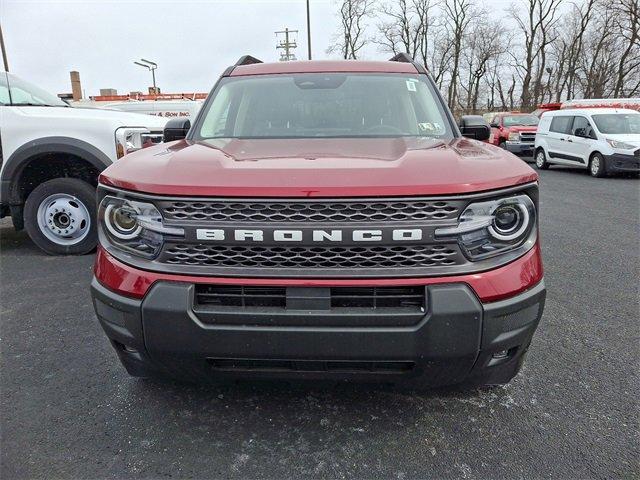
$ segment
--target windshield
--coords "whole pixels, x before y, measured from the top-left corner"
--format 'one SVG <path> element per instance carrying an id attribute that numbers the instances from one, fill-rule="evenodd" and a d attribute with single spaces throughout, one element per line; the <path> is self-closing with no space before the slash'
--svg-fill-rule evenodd
<path id="1" fill-rule="evenodd" d="M 194 136 L 200 139 L 225 138 L 265 138 L 354 137 L 395 137 L 399 136 L 453 138 L 453 134 L 443 107 L 432 86 L 421 75 L 311 73 L 287 75 L 283 74 L 247 77 L 226 77 L 221 80 Z"/>
<path id="2" fill-rule="evenodd" d="M 8 74 L 8 81 L 12 105 L 26 105 L 49 106 L 56 106 L 67 107 L 70 106 L 56 96 L 38 87 L 15 76 Z"/>
<path id="3" fill-rule="evenodd" d="M 604 134 L 640 134 L 640 114 L 631 114 L 601 114 L 593 115 L 592 117 L 599 131 Z"/>
<path id="4" fill-rule="evenodd" d="M 518 126 L 537 126 L 539 122 L 539 117 L 532 115 L 519 115 L 515 116 L 503 116 L 503 124 L 505 127 Z"/>

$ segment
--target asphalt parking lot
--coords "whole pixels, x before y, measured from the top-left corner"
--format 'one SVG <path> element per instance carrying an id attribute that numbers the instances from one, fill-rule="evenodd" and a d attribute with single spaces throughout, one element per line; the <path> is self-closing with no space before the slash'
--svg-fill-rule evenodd
<path id="1" fill-rule="evenodd" d="M 546 310 L 522 373 L 508 386 L 491 390 L 464 392 L 449 390 L 417 394 L 395 392 L 389 388 L 361 385 L 229 384 L 217 387 L 180 385 L 131 379 L 122 368 L 93 315 L 88 288 L 93 257 L 49 257 L 38 250 L 23 232 L 15 234 L 6 219 L 0 225 L 1 247 L 1 479 L 38 478 L 289 478 L 315 477 L 322 478 L 638 478 L 640 474 L 640 311 L 638 281 L 640 274 L 640 181 L 634 178 L 593 179 L 581 172 L 556 169 L 541 173 L 542 238 L 548 291 Z"/>

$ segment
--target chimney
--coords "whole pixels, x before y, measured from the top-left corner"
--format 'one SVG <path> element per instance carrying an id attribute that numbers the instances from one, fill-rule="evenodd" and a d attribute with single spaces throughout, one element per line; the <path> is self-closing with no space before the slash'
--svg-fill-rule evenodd
<path id="1" fill-rule="evenodd" d="M 75 71 L 71 71 L 70 74 L 71 83 L 73 100 L 78 101 L 82 99 L 82 92 L 79 72 Z"/>

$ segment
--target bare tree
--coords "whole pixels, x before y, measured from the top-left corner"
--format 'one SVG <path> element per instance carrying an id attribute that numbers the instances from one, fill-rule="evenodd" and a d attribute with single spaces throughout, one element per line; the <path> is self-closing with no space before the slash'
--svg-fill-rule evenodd
<path id="1" fill-rule="evenodd" d="M 577 66 L 584 49 L 584 36 L 587 32 L 590 25 L 599 0 L 587 0 L 582 6 L 574 5 L 573 11 L 569 18 L 577 19 L 573 24 L 572 28 L 568 26 L 562 30 L 570 33 L 563 42 L 564 46 L 566 61 L 566 65 L 562 65 L 562 62 L 557 62 L 558 73 L 556 72 L 559 82 L 556 82 L 557 95 L 555 99 L 560 100 L 563 92 L 566 88 L 568 98 L 572 98 L 575 94 L 576 85 L 578 82 L 578 71 Z"/>
<path id="2" fill-rule="evenodd" d="M 365 32 L 366 28 L 366 19 L 371 15 L 374 4 L 374 0 L 342 0 L 340 11 L 341 31 L 337 34 L 333 44 L 327 49 L 327 53 L 340 52 L 343 59 L 357 59 L 360 51 L 364 46 L 366 42 Z"/>
<path id="3" fill-rule="evenodd" d="M 557 20 L 556 16 L 562 0 L 527 0 L 528 8 L 524 16 L 513 4 L 510 11 L 511 16 L 515 21 L 518 29 L 523 38 L 524 59 L 520 60 L 514 54 L 514 58 L 518 61 L 518 67 L 522 73 L 521 100 L 522 108 L 531 108 L 539 100 L 542 90 L 542 80 L 546 67 L 546 55 L 545 48 L 554 41 L 553 33 Z"/>
<path id="4" fill-rule="evenodd" d="M 443 8 L 446 28 L 449 34 L 450 46 L 452 50 L 451 61 L 451 74 L 450 83 L 447 92 L 447 98 L 450 108 L 455 108 L 458 104 L 458 85 L 460 78 L 460 66 L 463 44 L 473 13 L 473 5 L 470 0 L 449 0 L 443 3 Z"/>
<path id="5" fill-rule="evenodd" d="M 429 59 L 430 47 L 429 36 L 431 27 L 433 23 L 432 9 L 433 7 L 432 0 L 398 0 L 394 3 L 384 3 L 379 8 L 379 13 L 382 19 L 377 26 L 379 34 L 376 41 L 380 46 L 382 50 L 396 54 L 400 52 L 406 52 L 413 58 L 422 62 L 426 67 Z"/>
<path id="6" fill-rule="evenodd" d="M 425 65 L 432 75 L 439 89 L 443 90 L 445 82 L 448 78 L 449 73 L 452 60 L 452 50 L 450 47 L 450 40 L 447 31 L 443 28 L 433 28 L 431 35 L 433 48 L 431 50 L 430 57 Z"/>
<path id="7" fill-rule="evenodd" d="M 489 18 L 486 10 L 475 14 L 469 28 L 469 33 L 466 37 L 463 44 L 463 55 L 465 70 L 461 75 L 466 80 L 460 82 L 460 86 L 464 91 L 466 99 L 465 110 L 474 114 L 478 112 L 481 91 L 482 81 L 488 75 L 491 62 L 501 57 L 506 51 L 508 43 L 505 33 L 506 29 L 499 23 Z"/>
<path id="8" fill-rule="evenodd" d="M 608 87 L 616 67 L 616 34 L 614 27 L 616 13 L 610 3 L 603 3 L 598 13 L 598 17 L 594 23 L 593 28 L 584 35 L 584 46 L 580 61 L 581 79 L 582 95 L 586 98 L 600 98 L 607 95 Z"/>
<path id="9" fill-rule="evenodd" d="M 521 0 L 508 11 L 511 21 L 505 22 L 494 12 L 486 10 L 492 7 L 489 0 L 339 0 L 341 27 L 329 52 L 339 53 L 343 58 L 359 58 L 368 42 L 377 44 L 379 50 L 394 54 L 406 52 L 426 67 L 445 96 L 452 109 L 479 112 L 483 107 L 531 110 L 542 102 L 584 97 L 622 97 L 640 94 L 640 3 L 636 0 Z"/>
<path id="10" fill-rule="evenodd" d="M 614 3 L 613 9 L 619 14 L 615 17 L 620 36 L 624 41 L 621 46 L 622 50 L 618 63 L 617 76 L 613 94 L 614 96 L 629 95 L 637 93 L 640 82 L 640 4 L 635 0 L 619 0 Z M 627 80 L 631 80 L 631 85 L 627 91 Z"/>

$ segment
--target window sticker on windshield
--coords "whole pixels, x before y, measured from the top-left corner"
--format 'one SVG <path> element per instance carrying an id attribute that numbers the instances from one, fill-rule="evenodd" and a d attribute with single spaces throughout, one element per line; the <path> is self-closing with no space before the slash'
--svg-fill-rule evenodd
<path id="1" fill-rule="evenodd" d="M 408 92 L 409 91 L 415 92 L 416 90 L 416 86 L 413 80 L 407 80 L 406 83 Z"/>
<path id="2" fill-rule="evenodd" d="M 420 132 L 425 133 L 429 135 L 440 135 L 444 134 L 446 130 L 444 129 L 442 125 L 436 122 L 421 122 L 423 123 L 418 123 L 418 127 Z"/>

